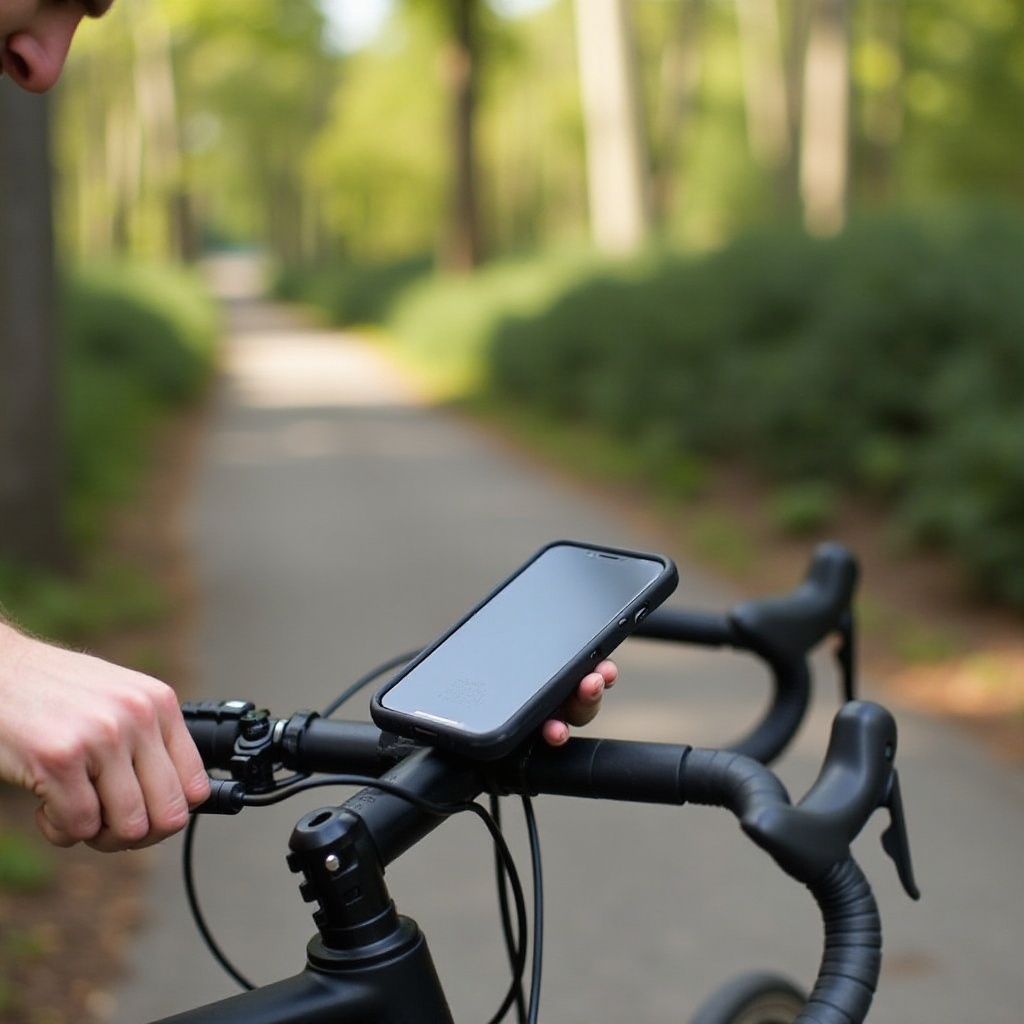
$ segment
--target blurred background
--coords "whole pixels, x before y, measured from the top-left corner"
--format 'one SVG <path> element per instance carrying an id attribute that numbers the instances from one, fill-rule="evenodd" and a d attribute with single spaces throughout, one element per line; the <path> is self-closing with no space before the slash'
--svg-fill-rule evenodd
<path id="1" fill-rule="evenodd" d="M 90 541 L 104 494 L 118 489 L 111 451 L 136 437 L 123 417 L 200 390 L 213 355 L 214 323 L 189 271 L 210 251 L 256 251 L 269 260 L 277 295 L 317 306 L 333 323 L 377 327 L 442 397 L 473 397 L 614 436 L 629 445 L 629 459 L 682 491 L 700 489 L 712 463 L 738 459 L 774 483 L 778 516 L 797 528 L 826 525 L 845 493 L 882 505 L 900 541 L 950 551 L 978 594 L 1024 608 L 1024 433 L 1018 396 L 1024 372 L 1024 313 L 1016 291 L 1024 244 L 1021 111 L 1024 98 L 1024 13 L 1015 1 L 890 0 L 358 0 L 130 0 L 81 30 L 65 79 L 48 103 L 3 90 L 3 144 L 16 150 L 0 198 L 7 213 L 0 239 L 4 348 L 3 551 L 15 561 L 66 564 Z M 23 228 L 30 208 L 54 233 Z M 60 360 L 76 365 L 55 393 Z M 36 387 L 39 400 L 13 402 Z"/>
<path id="2" fill-rule="evenodd" d="M 26 627 L 73 644 L 167 615 L 172 602 L 162 580 L 108 545 L 120 508 L 142 488 L 168 426 L 204 407 L 218 364 L 223 312 L 209 290 L 203 266 L 224 253 L 259 264 L 271 295 L 359 333 L 404 362 L 436 401 L 459 404 L 600 481 L 629 484 L 656 507 L 694 508 L 720 492 L 724 474 L 743 473 L 773 531 L 802 543 L 843 530 L 856 508 L 888 557 L 937 556 L 956 604 L 1018 630 L 1024 605 L 1024 360 L 1024 5 L 1012 0 L 464 0 L 118 0 L 108 16 L 82 26 L 61 85 L 47 98 L 23 96 L 0 79 L 0 603 Z M 749 523 L 715 505 L 691 525 L 688 545 L 723 572 L 750 569 Z M 930 662 L 960 654 L 950 633 L 877 605 L 864 607 L 869 636 L 899 630 L 900 659 Z M 1024 723 L 1024 656 L 1017 645 L 1002 661 L 968 650 L 1003 718 Z M 36 850 L 7 835 L 0 817 L 0 868 L 29 890 L 53 877 Z M 149 646 L 134 656 L 140 668 L 167 673 Z"/>

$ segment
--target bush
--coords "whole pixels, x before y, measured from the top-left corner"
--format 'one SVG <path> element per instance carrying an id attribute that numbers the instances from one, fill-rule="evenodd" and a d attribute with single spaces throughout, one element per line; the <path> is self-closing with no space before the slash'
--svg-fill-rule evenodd
<path id="1" fill-rule="evenodd" d="M 65 340 L 71 378 L 83 367 L 111 378 L 120 377 L 129 382 L 134 390 L 151 402 L 172 404 L 193 398 L 209 375 L 218 328 L 213 308 L 198 283 L 180 272 L 165 269 L 116 267 L 74 275 L 66 285 L 63 312 Z"/>
<path id="2" fill-rule="evenodd" d="M 73 275 L 63 289 L 63 359 L 66 502 L 72 545 L 82 557 L 74 577 L 53 576 L 28 566 L 0 563 L 0 605 L 29 631 L 75 644 L 115 625 L 151 620 L 164 612 L 165 599 L 152 582 L 126 565 L 97 559 L 89 549 L 100 536 L 112 503 L 128 497 L 146 462 L 154 425 L 168 410 L 198 399 L 214 367 L 218 329 L 215 308 L 196 279 L 182 272 L 133 268 L 110 268 Z"/>
<path id="3" fill-rule="evenodd" d="M 889 503 L 898 522 L 914 537 L 955 550 L 987 592 L 1024 607 L 1024 420 L 1018 409 L 1024 385 L 1024 306 L 1017 295 L 1024 258 L 1024 213 L 1012 207 L 976 206 L 929 216 L 864 219 L 833 240 L 815 240 L 794 231 L 755 232 L 700 260 L 669 254 L 602 271 L 561 291 L 542 311 L 520 311 L 493 326 L 488 357 L 489 387 L 503 399 L 528 403 L 555 417 L 592 423 L 620 437 L 656 438 L 669 453 L 740 458 L 802 498 L 786 516 L 810 516 L 808 498 L 855 487 Z M 823 517 L 830 502 L 816 500 Z"/>
<path id="4" fill-rule="evenodd" d="M 528 262 L 512 262 L 492 265 L 471 276 L 449 276 L 424 279 L 405 291 L 395 305 L 387 323 L 404 358 L 413 365 L 436 394 L 447 397 L 479 387 L 486 371 L 485 358 L 490 338 L 503 317 L 545 308 L 557 294 L 589 271 L 592 262 L 566 255 Z"/>
<path id="5" fill-rule="evenodd" d="M 98 534 L 106 505 L 127 495 L 143 463 L 151 426 L 161 413 L 198 397 L 214 367 L 218 324 L 214 307 L 197 281 L 179 271 L 118 267 L 75 274 L 64 287 L 63 310 L 65 452 L 70 529 L 77 545 L 88 544 Z"/>
<path id="6" fill-rule="evenodd" d="M 331 323 L 340 326 L 379 324 L 385 321 L 404 291 L 432 272 L 433 257 L 423 255 L 385 263 L 340 263 L 321 267 L 289 270 L 282 273 L 275 283 L 274 292 L 281 299 L 313 305 L 324 312 Z"/>

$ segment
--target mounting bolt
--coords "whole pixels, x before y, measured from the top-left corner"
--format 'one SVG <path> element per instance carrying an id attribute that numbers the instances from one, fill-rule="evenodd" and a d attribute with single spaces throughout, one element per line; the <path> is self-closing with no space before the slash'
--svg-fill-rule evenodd
<path id="1" fill-rule="evenodd" d="M 270 733 L 270 715 L 266 709 L 252 709 L 246 711 L 242 716 L 240 722 L 242 735 L 245 740 L 254 741 L 262 739 Z"/>
<path id="2" fill-rule="evenodd" d="M 338 872 L 341 868 L 341 864 L 340 860 L 336 854 L 330 853 L 325 857 L 324 864 L 327 871 L 333 874 Z"/>

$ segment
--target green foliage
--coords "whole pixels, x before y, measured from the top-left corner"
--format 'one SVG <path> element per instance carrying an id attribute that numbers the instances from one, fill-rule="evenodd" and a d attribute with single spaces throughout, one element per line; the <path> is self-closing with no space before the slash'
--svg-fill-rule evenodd
<path id="1" fill-rule="evenodd" d="M 813 480 L 789 485 L 776 494 L 771 501 L 770 514 L 776 525 L 784 532 L 793 536 L 805 536 L 822 533 L 833 519 L 837 510 L 839 496 L 835 488 L 825 481 Z"/>
<path id="2" fill-rule="evenodd" d="M 153 581 L 128 565 L 108 561 L 91 560 L 75 577 L 49 575 L 30 568 L 0 562 L 0 607 L 23 628 L 32 634 L 60 640 L 65 643 L 82 643 L 105 630 L 153 621 L 167 610 L 167 598 Z"/>
<path id="3" fill-rule="evenodd" d="M 984 592 L 1024 608 L 1024 420 L 1018 400 L 1024 386 L 1024 312 L 1016 285 L 1024 257 L 1024 214 L 1012 207 L 981 206 L 924 217 L 893 217 L 861 221 L 839 238 L 824 241 L 785 231 L 751 233 L 701 261 L 670 255 L 605 270 L 565 290 L 544 311 L 508 316 L 493 328 L 489 358 L 491 385 L 503 399 L 525 402 L 565 421 L 592 423 L 616 438 L 657 439 L 665 451 L 742 458 L 785 486 L 774 512 L 791 528 L 811 529 L 828 520 L 838 487 L 868 491 L 888 500 L 901 526 L 919 540 L 937 543 L 960 554 Z"/>
<path id="4" fill-rule="evenodd" d="M 302 256 L 314 210 L 321 198 L 303 179 L 304 156 L 323 121 L 340 62 L 327 46 L 325 16 L 319 0 L 135 0 L 130 4 L 116 4 L 101 23 L 84 25 L 76 40 L 56 109 L 62 168 L 69 186 L 63 190 L 59 228 L 71 252 L 166 259 L 188 254 L 187 238 L 213 234 L 244 242 L 257 241 L 283 260 Z"/>
<path id="5" fill-rule="evenodd" d="M 197 397 L 214 366 L 217 323 L 214 308 L 195 279 L 169 270 L 118 267 L 75 274 L 66 284 L 63 313 L 67 487 L 70 523 L 74 540 L 83 545 L 95 538 L 108 503 L 126 497 L 140 469 L 153 423 L 165 411 Z"/>
<path id="6" fill-rule="evenodd" d="M 0 890 L 22 892 L 43 889 L 52 882 L 55 870 L 52 856 L 41 840 L 17 832 L 0 830 Z M 9 954 L 11 942 L 5 944 L 4 952 Z"/>
<path id="7" fill-rule="evenodd" d="M 902 6 L 902 55 L 905 65 L 905 127 L 901 145 L 908 159 L 902 161 L 901 179 L 906 194 L 929 198 L 959 194 L 1021 195 L 1021 181 L 1017 169 L 1024 154 L 1019 126 L 1024 97 L 1024 77 L 1020 72 L 1024 41 L 1024 18 L 1020 4 L 1009 0 L 992 0 L 966 5 L 953 0 L 912 0 Z"/>
<path id="8" fill-rule="evenodd" d="M 159 403 L 174 404 L 193 398 L 209 372 L 214 352 L 216 321 L 211 306 L 197 280 L 171 269 L 113 266 L 74 275 L 65 291 L 64 319 L 67 349 L 75 370 L 85 368 L 133 382 L 136 391 Z"/>
<path id="9" fill-rule="evenodd" d="M 749 573 L 758 560 L 758 551 L 748 529 L 740 522 L 727 514 L 716 512 L 700 516 L 691 526 L 687 541 L 700 558 L 727 573 L 739 576 Z"/>
<path id="10" fill-rule="evenodd" d="M 443 37 L 434 19 L 415 12 L 403 11 L 401 21 L 380 45 L 348 57 L 341 87 L 331 96 L 324 127 L 309 146 L 304 168 L 306 180 L 323 198 L 321 208 L 327 230 L 344 251 L 365 260 L 387 260 L 433 247 L 438 237 L 439 212 L 446 208 L 447 128 L 445 97 L 438 69 Z"/>
<path id="11" fill-rule="evenodd" d="M 57 112 L 63 182 L 59 230 L 73 250 L 163 254 L 184 233 L 183 214 L 202 214 L 206 234 L 263 243 L 288 262 L 312 259 L 327 251 L 390 259 L 436 245 L 451 207 L 451 132 L 446 91 L 455 70 L 447 60 L 452 4 L 414 0 L 393 3 L 382 36 L 357 52 L 337 53 L 329 46 L 324 7 L 316 0 L 133 0 L 79 31 Z M 864 0 L 851 6 L 851 201 L 855 208 L 980 194 L 1021 196 L 1024 135 L 1018 128 L 1024 96 L 1024 14 L 1015 1 Z M 654 170 L 659 232 L 674 243 L 716 244 L 753 224 L 795 214 L 798 203 L 792 152 L 785 170 L 753 152 L 751 144 L 758 65 L 741 39 L 735 5 L 634 0 L 630 7 L 643 111 Z M 480 200 L 486 212 L 488 244 L 501 255 L 583 236 L 587 229 L 587 202 L 572 2 L 560 0 L 512 17 L 511 6 L 479 1 L 476 126 Z M 801 5 L 778 4 L 787 75 L 795 83 L 803 67 Z"/>
<path id="12" fill-rule="evenodd" d="M 282 272 L 275 283 L 274 292 L 279 298 L 312 305 L 325 313 L 331 323 L 341 326 L 379 324 L 387 320 L 401 293 L 431 272 L 433 263 L 432 257 L 425 255 L 389 262 L 367 262 L 351 261 L 310 269 L 293 269 Z"/>
<path id="13" fill-rule="evenodd" d="M 199 282 L 190 275 L 168 269 L 108 267 L 75 274 L 65 283 L 63 309 L 63 350 L 66 513 L 73 542 L 81 557 L 77 575 L 69 577 L 47 575 L 29 567 L 0 563 L 0 607 L 30 632 L 74 644 L 114 626 L 150 621 L 165 610 L 165 598 L 151 581 L 123 563 L 92 557 L 91 548 L 100 537 L 112 505 L 130 496 L 146 461 L 156 424 L 169 410 L 198 399 L 210 376 L 216 359 L 217 315 Z"/>
<path id="14" fill-rule="evenodd" d="M 428 385 L 437 395 L 464 394 L 483 378 L 486 343 L 503 317 L 542 309 L 552 297 L 594 266 L 591 257 L 559 255 L 532 261 L 494 264 L 470 277 L 455 276 L 424 279 L 402 293 L 388 322 L 404 357 L 419 371 Z"/>

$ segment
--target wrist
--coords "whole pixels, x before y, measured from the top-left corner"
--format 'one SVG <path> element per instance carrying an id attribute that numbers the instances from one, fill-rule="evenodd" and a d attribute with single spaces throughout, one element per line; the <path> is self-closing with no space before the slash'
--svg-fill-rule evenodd
<path id="1" fill-rule="evenodd" d="M 7 683 L 17 677 L 19 668 L 28 652 L 29 646 L 33 641 L 5 619 L 0 619 L 0 688 L 4 687 Z"/>

